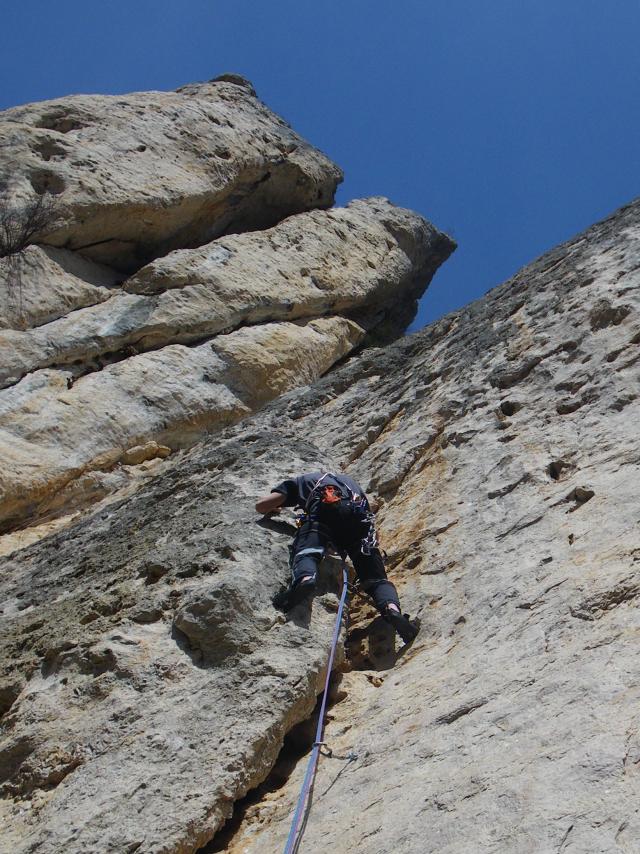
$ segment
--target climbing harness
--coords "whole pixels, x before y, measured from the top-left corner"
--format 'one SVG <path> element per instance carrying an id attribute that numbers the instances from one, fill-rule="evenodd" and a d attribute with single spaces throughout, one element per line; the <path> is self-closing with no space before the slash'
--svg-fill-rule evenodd
<path id="1" fill-rule="evenodd" d="M 316 482 L 312 488 L 306 501 L 303 512 L 296 519 L 296 525 L 298 529 L 317 515 L 317 507 L 330 508 L 330 512 L 338 513 L 340 509 L 345 510 L 350 517 L 367 529 L 361 540 L 361 553 L 369 556 L 379 545 L 378 537 L 375 526 L 375 516 L 371 511 L 366 497 L 355 493 L 334 474 L 326 471 Z M 328 477 L 333 477 L 340 486 L 321 483 Z M 317 501 L 316 512 L 312 511 L 312 503 Z"/>
<path id="2" fill-rule="evenodd" d="M 329 691 L 329 686 L 335 654 L 337 646 L 348 587 L 348 577 L 346 559 L 343 554 L 342 559 L 343 585 L 333 635 L 327 667 L 323 696 L 320 709 L 315 739 L 285 848 L 283 854 L 296 854 L 302 838 L 312 801 L 313 786 L 320 753 L 325 756 L 332 756 L 323 740 L 324 720 Z"/>

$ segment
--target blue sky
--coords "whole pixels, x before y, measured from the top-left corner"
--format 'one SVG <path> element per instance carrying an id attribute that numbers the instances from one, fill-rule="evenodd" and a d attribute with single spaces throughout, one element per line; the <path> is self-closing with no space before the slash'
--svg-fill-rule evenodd
<path id="1" fill-rule="evenodd" d="M 640 171 L 640 0 L 442 0 L 397 0 L 393 5 L 381 0 L 272 0 L 268 3 L 245 0 L 113 0 L 109 2 L 25 0 L 2 9 L 3 49 L 0 53 L 0 108 L 77 92 L 116 93 L 148 89 L 167 89 L 234 70 L 250 78 L 261 97 L 313 143 L 327 152 L 346 172 L 337 202 L 378 194 L 418 211 L 455 237 L 460 247 L 438 274 L 422 303 L 416 327 L 480 296 L 533 258 L 637 196 Z"/>

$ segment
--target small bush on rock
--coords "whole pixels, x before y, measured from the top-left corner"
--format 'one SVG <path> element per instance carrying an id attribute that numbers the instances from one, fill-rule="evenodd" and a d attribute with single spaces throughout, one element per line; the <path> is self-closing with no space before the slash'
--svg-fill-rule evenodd
<path id="1" fill-rule="evenodd" d="M 35 235 L 50 227 L 56 216 L 57 212 L 55 199 L 51 194 L 46 193 L 36 196 L 24 205 L 18 207 L 11 204 L 7 198 L 0 197 L 0 257 L 5 257 L 18 253 L 31 243 Z"/>

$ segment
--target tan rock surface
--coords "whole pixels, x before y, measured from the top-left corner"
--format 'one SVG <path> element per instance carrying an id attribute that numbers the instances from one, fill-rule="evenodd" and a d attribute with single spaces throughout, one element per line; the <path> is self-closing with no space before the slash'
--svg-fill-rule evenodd
<path id="1" fill-rule="evenodd" d="M 395 206 L 384 199 L 357 200 L 343 209 L 305 213 L 291 218 L 267 231 L 226 237 L 200 249 L 177 251 L 143 269 L 124 286 L 128 292 L 115 292 L 109 302 L 72 313 L 53 322 L 26 331 L 0 330 L 0 383 L 8 384 L 36 369 L 76 364 L 75 372 L 127 354 L 132 348 L 138 352 L 174 343 L 189 343 L 235 329 L 240 325 L 301 318 L 368 310 L 375 314 L 368 326 L 379 320 L 375 312 L 399 312 L 405 322 L 413 317 L 416 297 L 422 293 L 439 264 L 449 255 L 455 244 L 417 214 Z"/>
<path id="2" fill-rule="evenodd" d="M 120 461 L 123 465 L 136 466 L 153 459 L 158 458 L 162 459 L 168 457 L 171 453 L 171 448 L 164 445 L 160 445 L 154 441 L 150 441 L 141 445 L 137 445 L 126 450 L 121 456 Z"/>
<path id="3" fill-rule="evenodd" d="M 17 203 L 28 201 L 36 193 L 49 192 L 57 197 L 57 217 L 50 229 L 40 235 L 43 242 L 76 250 L 96 261 L 127 270 L 136 269 L 149 260 L 175 248 L 202 244 L 224 233 L 271 226 L 290 213 L 331 205 L 342 172 L 324 156 L 301 138 L 257 99 L 251 85 L 236 76 L 186 87 L 174 92 L 146 92 L 115 96 L 79 95 L 13 108 L 0 113 L 0 188 Z"/>
<path id="4" fill-rule="evenodd" d="M 81 96 L 9 110 L 0 116 L 0 191 L 13 207 L 46 192 L 56 197 L 55 222 L 38 235 L 48 246 L 31 246 L 0 263 L 7 274 L 0 347 L 0 526 L 6 531 L 0 564 L 0 814 L 2 851 L 188 852 L 207 842 L 230 815 L 233 802 L 265 779 L 292 728 L 311 714 L 322 679 L 336 605 L 337 573 L 326 573 L 311 621 L 302 611 L 287 622 L 271 603 L 286 583 L 289 523 L 257 521 L 251 507 L 266 482 L 292 464 L 303 469 L 321 463 L 315 447 L 299 435 L 290 440 L 253 434 L 219 439 L 212 435 L 296 386 L 308 386 L 365 341 L 390 338 L 412 318 L 416 300 L 455 245 L 417 215 L 375 198 L 319 215 L 299 211 L 330 206 L 340 172 L 258 102 L 246 81 L 228 75 L 222 80 L 169 93 L 147 93 L 115 98 Z M 94 262 L 130 271 L 173 249 L 203 244 L 201 251 L 172 253 L 119 288 L 120 276 Z M 295 213 L 269 231 L 233 236 L 229 232 L 272 225 Z M 205 439 L 195 455 L 186 449 Z"/>
<path id="5" fill-rule="evenodd" d="M 175 447 L 188 447 L 208 432 L 234 422 L 290 388 L 313 381 L 364 340 L 365 331 L 381 329 L 383 336 L 398 331 L 414 312 L 416 299 L 455 244 L 421 217 L 379 198 L 355 202 L 344 209 L 295 215 L 271 230 L 224 238 L 198 250 L 177 251 L 141 271 L 126 287 L 153 293 L 131 293 L 115 288 L 104 302 L 79 309 L 30 330 L 0 330 L 0 380 L 7 386 L 0 393 L 0 450 L 6 462 L 0 477 L 0 530 L 66 509 L 68 499 L 77 507 L 85 487 L 88 500 L 102 492 L 88 472 L 112 469 L 128 447 L 154 440 Z"/>
<path id="6" fill-rule="evenodd" d="M 423 617 L 423 630 L 411 649 L 399 656 L 363 600 L 355 599 L 347 648 L 354 669 L 342 681 L 348 697 L 332 710 L 325 737 L 336 758 L 322 760 L 302 850 L 311 854 L 332 850 L 376 854 L 547 852 L 636 852 L 640 835 L 638 813 L 640 745 L 637 667 L 640 537 L 638 526 L 640 331 L 640 202 L 636 202 L 531 265 L 483 299 L 387 349 L 366 352 L 314 386 L 260 417 L 264 429 L 303 433 L 381 494 L 381 535 L 406 609 Z M 282 852 L 305 767 L 301 761 L 287 785 L 252 798 L 240 831 L 216 848 L 234 854 Z"/>
<path id="7" fill-rule="evenodd" d="M 262 233 L 217 237 L 225 232 L 274 223 L 292 211 L 330 204 L 338 170 L 296 136 L 261 105 L 244 81 L 228 77 L 216 83 L 114 99 L 78 97 L 18 109 L 0 117 L 0 173 L 15 202 L 47 190 L 60 196 L 60 229 L 47 237 L 130 269 L 177 246 L 208 244 L 151 262 L 120 289 L 110 275 L 70 252 L 31 247 L 19 257 L 30 299 L 3 305 L 0 402 L 0 507 L 6 527 L 40 516 L 32 532 L 12 532 L 0 564 L 0 851 L 4 854 L 132 854 L 259 854 L 283 851 L 313 729 L 308 723 L 322 680 L 338 593 L 337 561 L 326 560 L 315 601 L 284 618 L 271 603 L 287 582 L 291 515 L 261 521 L 252 513 L 254 500 L 285 475 L 321 467 L 347 467 L 378 500 L 381 536 L 405 609 L 422 617 L 423 629 L 412 647 L 402 650 L 365 598 L 354 595 L 338 666 L 347 659 L 325 734 L 334 756 L 322 758 L 304 852 L 483 854 L 637 852 L 640 750 L 637 663 L 640 539 L 638 530 L 640 330 L 640 202 L 635 202 L 537 261 L 478 302 L 391 346 L 368 350 L 333 368 L 365 340 L 396 334 L 451 243 L 417 216 L 373 198 L 336 211 L 299 214 Z M 259 786 L 236 811 L 244 819 L 216 838 L 236 802 Z"/>
<path id="8" fill-rule="evenodd" d="M 114 287 L 122 280 L 122 276 L 107 268 L 89 261 L 67 250 L 31 245 L 21 252 L 0 259 L 0 329 L 24 330 L 28 328 L 44 325 L 73 311 L 106 301 L 112 295 Z"/>
<path id="9" fill-rule="evenodd" d="M 294 386 L 313 381 L 364 339 L 364 330 L 354 322 L 336 316 L 303 323 L 277 323 L 245 328 L 195 347 L 173 344 L 158 351 L 137 355 L 80 378 L 68 388 L 68 373 L 55 370 L 39 370 L 0 394 L 0 446 L 5 465 L 0 473 L 0 518 L 6 530 L 26 517 L 35 518 L 58 513 L 94 496 L 96 488 L 93 471 L 110 470 L 119 462 L 131 464 L 122 454 L 149 439 L 172 448 L 189 447 L 204 435 L 239 420 L 267 401 Z"/>

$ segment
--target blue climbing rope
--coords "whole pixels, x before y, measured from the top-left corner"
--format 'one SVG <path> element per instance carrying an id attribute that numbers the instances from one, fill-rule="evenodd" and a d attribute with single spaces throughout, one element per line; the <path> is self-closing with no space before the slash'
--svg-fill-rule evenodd
<path id="1" fill-rule="evenodd" d="M 343 556 L 342 568 L 343 576 L 343 587 L 334 629 L 331 648 L 327 666 L 324 690 L 312 752 L 309 761 L 286 845 L 283 854 L 295 854 L 300 843 L 311 804 L 311 796 L 320 753 L 324 743 L 322 739 L 324 727 L 324 719 L 328 697 L 330 679 L 341 626 L 342 619 L 348 588 L 348 578 L 346 561 Z"/>

